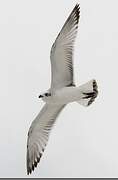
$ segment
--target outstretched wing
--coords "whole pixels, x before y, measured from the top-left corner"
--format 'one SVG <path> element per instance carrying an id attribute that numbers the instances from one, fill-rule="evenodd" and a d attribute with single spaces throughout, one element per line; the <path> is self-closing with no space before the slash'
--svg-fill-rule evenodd
<path id="1" fill-rule="evenodd" d="M 78 3 L 74 8 L 64 25 L 62 29 L 56 39 L 56 40 L 53 45 L 51 51 L 51 58 L 50 56 L 51 62 L 52 79 L 51 82 L 51 90 L 56 89 L 67 86 L 73 85 L 73 47 L 77 32 L 78 25 L 80 14 L 80 7 Z"/>
<path id="2" fill-rule="evenodd" d="M 41 111 L 35 119 L 32 124 L 30 128 L 28 133 L 27 148 L 27 174 L 31 173 L 37 165 L 39 162 L 43 152 L 44 152 L 45 147 L 48 141 L 49 135 L 56 118 L 64 107 L 66 105 L 49 105 L 45 104 Z"/>

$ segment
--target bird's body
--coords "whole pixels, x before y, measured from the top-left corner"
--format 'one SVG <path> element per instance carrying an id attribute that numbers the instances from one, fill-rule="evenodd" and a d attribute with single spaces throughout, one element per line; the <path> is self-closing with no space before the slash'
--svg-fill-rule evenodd
<path id="1" fill-rule="evenodd" d="M 88 83 L 78 87 L 73 86 L 67 87 L 66 87 L 59 89 L 55 90 L 55 92 L 51 94 L 50 90 L 48 91 L 50 94 L 50 96 L 46 96 L 42 97 L 42 100 L 48 104 L 56 104 L 54 105 L 58 104 L 56 105 L 61 104 L 66 104 L 77 101 L 81 100 L 83 97 L 83 91 L 85 86 L 85 90 L 86 92 L 86 88 L 87 86 L 87 91 L 88 93 L 93 91 L 92 88 L 92 84 L 91 86 L 90 82 Z M 95 81 L 93 80 L 91 80 L 91 83 Z M 90 83 L 90 90 L 89 88 L 88 84 L 89 85 Z"/>
<path id="2" fill-rule="evenodd" d="M 83 95 L 80 91 L 79 86 L 78 88 L 72 87 L 64 87 L 66 88 L 62 88 L 60 89 L 55 91 L 55 93 L 48 97 L 41 98 L 47 103 L 50 104 L 58 104 L 56 105 L 61 104 L 67 104 L 71 102 L 77 101 L 77 100 L 79 101 L 82 97 Z"/>
<path id="3" fill-rule="evenodd" d="M 62 110 L 68 103 L 75 102 L 75 101 L 84 106 L 89 106 L 94 101 L 97 96 L 98 92 L 97 88 L 97 84 L 95 80 L 92 80 L 78 87 L 75 86 L 73 75 L 73 50 L 75 38 L 77 34 L 78 25 L 80 14 L 80 8 L 78 4 L 74 7 L 74 8 L 64 25 L 62 29 L 56 39 L 51 49 L 51 57 L 50 55 L 51 63 L 51 86 L 49 90 L 43 94 L 42 93 L 39 97 L 45 102 L 45 105 L 32 123 L 29 130 L 28 134 L 27 147 L 27 174 L 31 173 L 37 165 L 38 164 L 46 146 L 49 138 L 49 135 L 55 121 L 59 114 Z"/>

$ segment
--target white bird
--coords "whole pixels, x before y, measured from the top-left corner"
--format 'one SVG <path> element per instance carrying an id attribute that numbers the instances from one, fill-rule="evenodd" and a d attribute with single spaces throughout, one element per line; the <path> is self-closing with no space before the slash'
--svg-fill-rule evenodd
<path id="1" fill-rule="evenodd" d="M 97 88 L 97 84 L 95 80 L 92 80 L 83 85 L 76 87 L 74 82 L 73 75 L 73 47 L 75 39 L 77 34 L 78 24 L 80 16 L 80 6 L 81 5 L 77 4 L 76 5 L 68 18 L 65 23 L 62 29 L 56 39 L 51 49 L 51 57 L 50 55 L 51 63 L 51 76 L 52 80 L 51 83 L 51 87 L 48 91 L 43 94 L 42 94 L 38 97 L 41 98 L 46 102 L 40 113 L 39 113 L 35 119 L 32 123 L 28 133 L 27 148 L 27 174 L 32 173 L 32 172 L 39 162 L 43 152 L 47 144 L 49 137 L 50 132 L 54 124 L 57 117 L 62 110 L 68 103 L 76 101 L 77 102 L 84 106 L 88 106 L 94 101 L 97 96 L 98 92 Z"/>

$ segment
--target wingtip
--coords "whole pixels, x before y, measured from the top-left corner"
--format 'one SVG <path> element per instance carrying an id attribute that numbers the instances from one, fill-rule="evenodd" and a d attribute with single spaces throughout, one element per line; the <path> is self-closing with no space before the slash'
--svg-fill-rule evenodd
<path id="1" fill-rule="evenodd" d="M 79 9 L 80 9 L 80 3 L 76 3 L 75 7 Z"/>
<path id="2" fill-rule="evenodd" d="M 29 175 L 33 172 L 32 171 L 29 167 L 27 170 L 27 175 Z"/>
<path id="3" fill-rule="evenodd" d="M 76 13 L 77 24 L 79 22 L 80 14 L 80 4 L 78 3 L 77 2 L 74 8 L 73 11 L 74 12 Z"/>
<path id="4" fill-rule="evenodd" d="M 33 165 L 29 165 L 29 162 L 30 164 L 28 153 L 27 156 L 27 175 L 33 174 L 32 173 L 35 169 L 40 161 L 42 156 L 42 153 L 39 153 L 39 157 L 37 157 L 37 160 L 33 163 L 31 164 Z M 42 150 L 42 152 L 43 152 L 43 151 Z"/>
<path id="5" fill-rule="evenodd" d="M 77 1 L 76 6 L 80 6 L 80 2 L 79 4 Z"/>
<path id="6" fill-rule="evenodd" d="M 27 175 L 31 175 L 31 174 L 34 170 L 36 166 L 33 164 L 31 168 L 29 167 L 27 167 Z"/>

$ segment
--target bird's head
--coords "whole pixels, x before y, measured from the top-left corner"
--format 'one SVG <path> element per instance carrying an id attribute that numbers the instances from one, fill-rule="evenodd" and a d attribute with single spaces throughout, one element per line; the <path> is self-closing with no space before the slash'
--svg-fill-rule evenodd
<path id="1" fill-rule="evenodd" d="M 39 98 L 42 98 L 44 101 L 46 97 L 46 99 L 51 96 L 51 93 L 48 91 L 39 95 Z"/>

